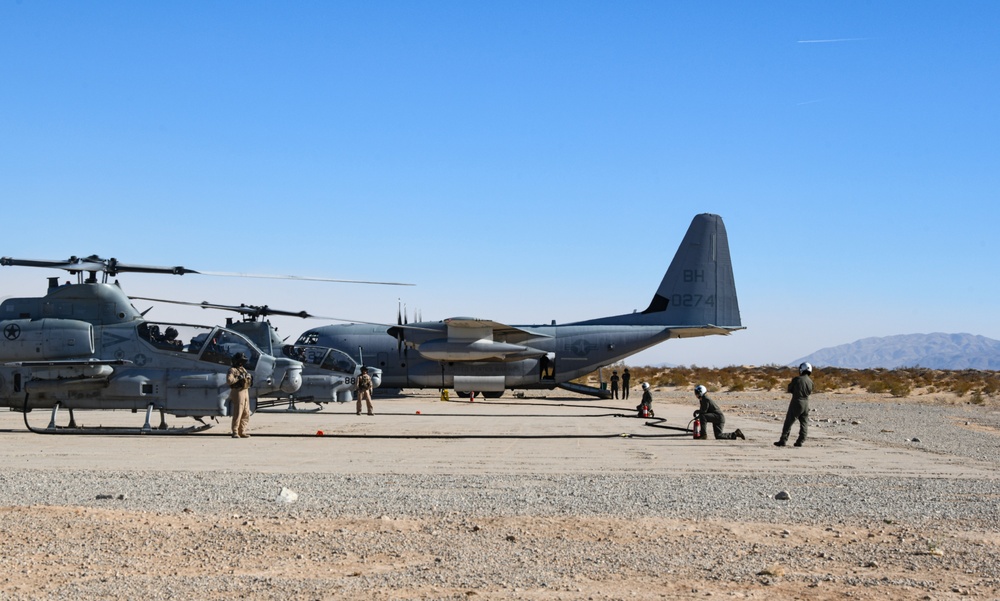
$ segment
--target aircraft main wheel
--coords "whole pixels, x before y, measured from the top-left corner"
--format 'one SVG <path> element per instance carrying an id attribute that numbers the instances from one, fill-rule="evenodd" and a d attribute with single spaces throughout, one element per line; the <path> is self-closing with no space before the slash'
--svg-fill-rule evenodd
<path id="1" fill-rule="evenodd" d="M 470 396 L 474 396 L 477 394 L 474 392 L 466 392 L 455 390 L 456 396 L 460 398 L 470 398 Z"/>
<path id="2" fill-rule="evenodd" d="M 504 395 L 504 391 L 491 391 L 489 392 L 483 392 L 482 394 L 484 398 L 491 399 L 495 399 L 500 398 Z"/>

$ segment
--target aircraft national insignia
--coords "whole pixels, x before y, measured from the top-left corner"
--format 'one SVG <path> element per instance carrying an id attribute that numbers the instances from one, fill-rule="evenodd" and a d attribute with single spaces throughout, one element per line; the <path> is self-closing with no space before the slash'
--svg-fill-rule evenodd
<path id="1" fill-rule="evenodd" d="M 586 340 L 580 340 L 572 343 L 571 348 L 572 352 L 578 356 L 585 357 L 597 346 Z"/>
<path id="2" fill-rule="evenodd" d="M 133 359 L 134 364 L 141 367 L 147 364 L 148 358 L 144 354 L 138 353 Z"/>
<path id="3" fill-rule="evenodd" d="M 16 324 L 10 324 L 3 329 L 5 338 L 9 340 L 15 340 L 19 338 L 21 331 L 20 326 Z"/>

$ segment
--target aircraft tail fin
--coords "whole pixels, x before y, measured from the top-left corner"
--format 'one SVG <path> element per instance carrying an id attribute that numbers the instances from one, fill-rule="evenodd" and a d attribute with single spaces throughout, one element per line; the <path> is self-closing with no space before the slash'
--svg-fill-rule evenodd
<path id="1" fill-rule="evenodd" d="M 621 325 L 660 325 L 678 328 L 678 337 L 723 333 L 742 328 L 727 234 L 722 217 L 708 213 L 695 216 L 648 307 L 644 311 L 585 322 L 592 324 Z M 695 333 L 704 328 L 704 334 Z M 706 326 L 714 326 L 714 332 Z"/>

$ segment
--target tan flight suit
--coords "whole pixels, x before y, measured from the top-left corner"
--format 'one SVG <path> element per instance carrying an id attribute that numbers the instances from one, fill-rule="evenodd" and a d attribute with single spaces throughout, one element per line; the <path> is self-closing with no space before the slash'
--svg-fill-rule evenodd
<path id="1" fill-rule="evenodd" d="M 367 411 L 368 415 L 373 415 L 373 409 L 371 393 L 372 387 L 372 382 L 371 377 L 366 373 L 364 372 L 359 375 L 357 384 L 358 396 L 356 408 L 357 414 L 360 415 L 362 408 L 362 400 L 366 401 L 367 405 Z"/>
<path id="2" fill-rule="evenodd" d="M 232 432 L 234 436 L 249 437 L 247 431 L 250 417 L 249 396 L 248 391 L 252 384 L 252 378 L 250 374 L 243 366 L 230 368 L 227 374 L 227 383 L 230 387 L 229 399 L 231 403 L 232 425 Z"/>

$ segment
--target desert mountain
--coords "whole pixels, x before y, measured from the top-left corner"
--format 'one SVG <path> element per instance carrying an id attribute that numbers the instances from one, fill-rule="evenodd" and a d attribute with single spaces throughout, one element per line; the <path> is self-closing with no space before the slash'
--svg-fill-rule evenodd
<path id="1" fill-rule="evenodd" d="M 843 345 L 825 348 L 789 363 L 793 365 L 806 361 L 818 366 L 826 366 L 861 369 L 882 367 L 891 369 L 905 367 L 920 367 L 955 370 L 965 369 L 1000 370 L 1000 341 L 970 334 L 930 333 L 867 338 Z"/>

